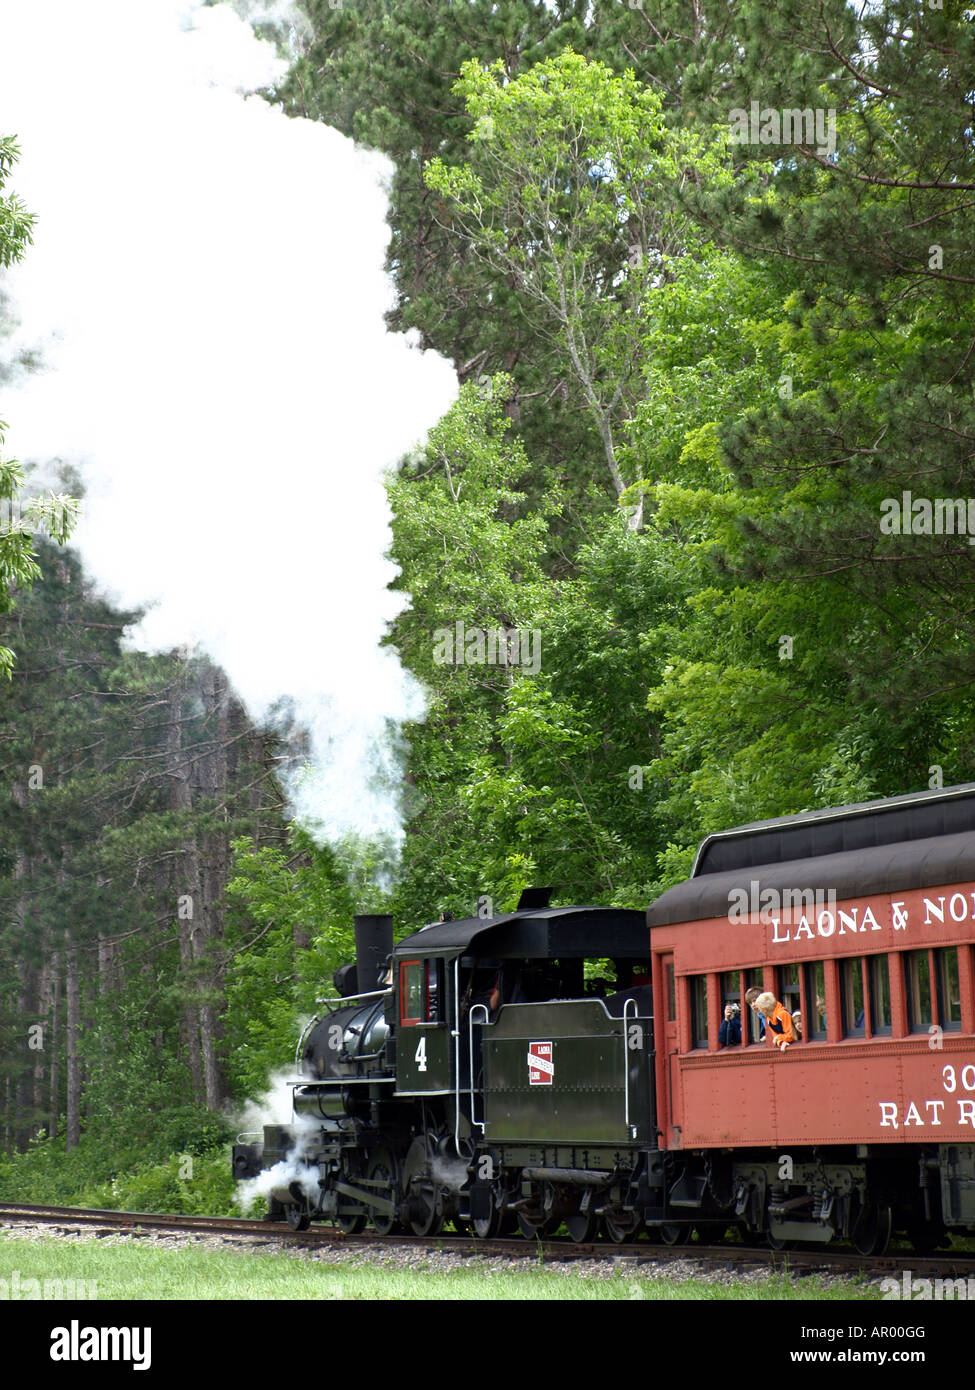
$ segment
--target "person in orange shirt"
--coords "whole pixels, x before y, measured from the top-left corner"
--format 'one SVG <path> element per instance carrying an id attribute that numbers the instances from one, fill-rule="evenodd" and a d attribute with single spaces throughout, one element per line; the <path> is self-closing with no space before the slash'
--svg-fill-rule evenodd
<path id="1" fill-rule="evenodd" d="M 765 1018 L 765 1040 L 780 1048 L 783 1052 L 790 1044 L 798 1041 L 791 1013 L 769 992 L 764 992 L 755 998 L 751 1006 Z"/>

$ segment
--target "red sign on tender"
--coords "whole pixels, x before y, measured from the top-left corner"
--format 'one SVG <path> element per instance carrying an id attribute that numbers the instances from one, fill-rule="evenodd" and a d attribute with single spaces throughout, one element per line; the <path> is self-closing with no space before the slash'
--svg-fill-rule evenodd
<path id="1" fill-rule="evenodd" d="M 554 1064 L 552 1060 L 553 1046 L 551 1041 L 530 1043 L 528 1055 L 529 1081 L 530 1085 L 552 1085 L 554 1076 Z"/>

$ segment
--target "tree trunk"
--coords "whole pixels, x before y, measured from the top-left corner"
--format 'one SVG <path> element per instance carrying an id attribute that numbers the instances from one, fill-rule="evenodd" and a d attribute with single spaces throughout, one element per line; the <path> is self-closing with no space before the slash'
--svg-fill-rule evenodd
<path id="1" fill-rule="evenodd" d="M 62 983 L 61 978 L 61 953 L 54 950 L 51 960 L 51 1008 L 48 1046 L 49 1068 L 49 1132 L 52 1138 L 57 1136 L 58 1131 L 60 1108 L 60 1040 Z"/>
<path id="2" fill-rule="evenodd" d="M 200 965 L 205 994 L 200 1011 L 205 1093 L 207 1106 L 215 1111 L 222 1104 L 224 1087 L 219 1058 L 220 1032 L 216 1000 L 222 996 L 223 982 L 215 966 L 214 948 L 223 943 L 223 893 L 228 877 L 227 839 L 225 833 L 218 832 L 206 836 L 203 882 L 204 907 L 201 930 L 194 939 L 194 946 Z M 205 673 L 203 691 L 206 720 L 212 751 L 200 762 L 201 794 L 209 801 L 227 806 L 227 754 L 229 691 L 224 673 L 209 665 Z M 221 819 L 227 820 L 225 808 Z"/>
<path id="3" fill-rule="evenodd" d="M 45 1084 L 45 1060 L 49 1061 L 51 1054 L 51 1037 L 50 1024 L 52 981 L 51 961 L 46 959 L 41 969 L 38 993 L 38 1022 L 42 1030 L 39 1039 L 41 1045 L 34 1055 L 32 1108 L 35 1130 L 40 1124 L 46 1110 Z"/>
<path id="4" fill-rule="evenodd" d="M 80 1121 L 81 1077 L 80 1058 L 78 1049 L 80 1020 L 78 958 L 77 948 L 67 939 L 66 946 L 67 1041 L 67 1104 L 66 1127 L 66 1152 L 70 1152 L 80 1141 Z"/>
<path id="5" fill-rule="evenodd" d="M 203 1072 L 200 1045 L 200 1017 L 196 996 L 197 986 L 194 976 L 194 935 L 197 917 L 202 904 L 197 847 L 194 838 L 187 838 L 182 843 L 178 866 L 171 885 L 174 892 L 182 983 L 185 992 L 181 1026 L 191 1079 L 194 1102 L 202 1101 L 204 1093 Z M 171 805 L 178 811 L 188 811 L 192 803 L 189 781 L 190 769 L 182 751 L 182 698 L 185 673 L 182 668 L 176 673 L 169 692 L 169 724 L 167 740 L 168 766 L 171 789 Z"/>

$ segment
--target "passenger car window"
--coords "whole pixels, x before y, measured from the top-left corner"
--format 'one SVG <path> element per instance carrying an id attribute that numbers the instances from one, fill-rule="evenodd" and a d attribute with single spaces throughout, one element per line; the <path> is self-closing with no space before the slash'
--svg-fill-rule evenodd
<path id="1" fill-rule="evenodd" d="M 825 984 L 825 969 L 823 961 L 805 965 L 805 980 L 806 1008 L 803 1020 L 803 1037 L 808 1040 L 825 1041 L 827 1037 L 826 993 Z"/>
<path id="2" fill-rule="evenodd" d="M 707 987 L 707 975 L 693 977 L 689 980 L 691 999 L 692 1042 L 695 1048 L 707 1048 L 708 1044 Z"/>
<path id="3" fill-rule="evenodd" d="M 929 954 L 927 950 L 904 953 L 905 986 L 907 996 L 908 1018 L 908 1027 L 910 1032 L 927 1032 L 933 1020 L 932 1015 L 932 998 Z"/>
<path id="4" fill-rule="evenodd" d="M 840 974 L 841 1009 L 842 1029 L 844 1037 L 858 1037 L 865 1036 L 865 1000 L 863 978 L 863 959 L 859 957 L 843 959 L 839 962 Z"/>
<path id="5" fill-rule="evenodd" d="M 892 1031 L 892 1023 L 889 966 L 889 958 L 885 955 L 871 957 L 868 962 L 871 1030 L 874 1035 L 889 1035 Z"/>
<path id="6" fill-rule="evenodd" d="M 944 1030 L 961 1030 L 961 993 L 959 977 L 958 951 L 956 947 L 938 949 L 934 951 L 937 988 L 939 1023 Z"/>

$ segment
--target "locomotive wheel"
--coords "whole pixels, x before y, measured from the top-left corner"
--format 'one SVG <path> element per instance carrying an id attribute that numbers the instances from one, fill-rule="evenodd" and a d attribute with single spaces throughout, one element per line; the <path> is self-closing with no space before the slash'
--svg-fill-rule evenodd
<path id="1" fill-rule="evenodd" d="M 687 1224 L 664 1224 L 659 1229 L 659 1237 L 661 1242 L 669 1246 L 681 1246 L 687 1244 L 690 1240 L 693 1228 Z"/>
<path id="2" fill-rule="evenodd" d="M 366 1222 L 366 1217 L 362 1214 L 354 1214 L 356 1215 L 340 1216 L 336 1218 L 336 1224 L 339 1230 L 348 1235 L 353 1235 L 358 1234 L 364 1229 Z"/>
<path id="3" fill-rule="evenodd" d="M 287 1203 L 285 1207 L 285 1217 L 290 1230 L 297 1232 L 307 1230 L 310 1225 L 310 1218 L 304 1205 L 297 1203 Z"/>
<path id="4" fill-rule="evenodd" d="M 613 1244 L 621 1244 L 630 1239 L 635 1238 L 640 1229 L 641 1219 L 635 1212 L 629 1213 L 620 1210 L 615 1216 L 606 1211 L 602 1217 L 602 1224 L 604 1233 Z"/>
<path id="5" fill-rule="evenodd" d="M 864 1207 L 854 1228 L 851 1239 L 857 1252 L 864 1256 L 879 1256 L 885 1252 L 889 1243 L 892 1231 L 892 1210 L 890 1206 L 879 1206 L 871 1202 Z"/>
<path id="6" fill-rule="evenodd" d="M 438 1235 L 444 1226 L 444 1219 L 442 1215 L 437 1209 L 435 1193 L 431 1190 L 422 1189 L 411 1197 L 411 1205 L 417 1210 L 422 1209 L 422 1214 L 410 1220 L 410 1226 L 415 1235 L 422 1237 L 430 1237 Z"/>
<path id="7" fill-rule="evenodd" d="M 378 1195 L 385 1197 L 396 1203 L 395 1165 L 391 1156 L 386 1150 L 377 1150 L 371 1157 L 368 1167 L 368 1177 L 370 1181 L 380 1185 L 374 1189 Z M 373 1208 L 370 1213 L 369 1222 L 379 1235 L 388 1235 L 399 1227 L 395 1216 Z"/>
<path id="8" fill-rule="evenodd" d="M 588 1243 L 594 1239 L 598 1222 L 595 1214 L 590 1210 L 585 1212 L 577 1212 L 566 1219 L 566 1225 L 571 1239 L 576 1243 Z"/>

